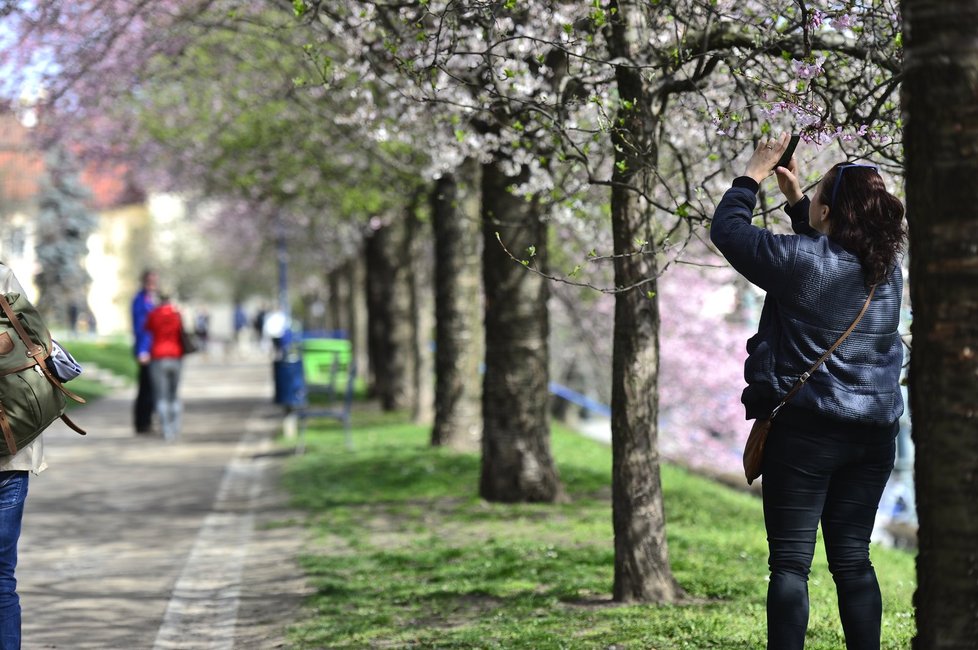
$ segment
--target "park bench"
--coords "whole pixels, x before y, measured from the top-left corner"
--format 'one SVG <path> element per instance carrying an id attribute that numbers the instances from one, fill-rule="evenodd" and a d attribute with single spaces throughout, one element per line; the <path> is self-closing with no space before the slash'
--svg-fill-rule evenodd
<path id="1" fill-rule="evenodd" d="M 352 448 L 351 425 L 350 418 L 356 374 L 356 365 L 349 340 L 334 338 L 310 338 L 302 341 L 300 347 L 302 370 L 305 387 L 302 399 L 296 410 L 298 421 L 298 437 L 297 454 L 305 450 L 305 429 L 309 418 L 332 418 L 342 422 L 347 449 Z"/>

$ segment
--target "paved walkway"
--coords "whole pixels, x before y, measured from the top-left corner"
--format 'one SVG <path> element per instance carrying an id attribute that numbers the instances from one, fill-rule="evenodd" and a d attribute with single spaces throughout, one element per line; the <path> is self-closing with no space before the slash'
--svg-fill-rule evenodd
<path id="1" fill-rule="evenodd" d="M 307 590 L 296 561 L 304 542 L 304 532 L 286 510 L 284 497 L 275 487 L 283 455 L 270 442 L 281 423 L 281 412 L 271 402 L 271 367 L 267 361 L 206 362 L 197 354 L 187 362 L 181 389 L 185 407 L 183 440 L 169 445 L 156 436 L 134 436 L 131 432 L 131 388 L 76 411 L 72 416 L 90 435 L 81 438 L 58 423 L 45 434 L 49 469 L 31 481 L 17 570 L 24 618 L 24 649 L 265 649 L 285 647 L 285 628 L 296 615 Z"/>

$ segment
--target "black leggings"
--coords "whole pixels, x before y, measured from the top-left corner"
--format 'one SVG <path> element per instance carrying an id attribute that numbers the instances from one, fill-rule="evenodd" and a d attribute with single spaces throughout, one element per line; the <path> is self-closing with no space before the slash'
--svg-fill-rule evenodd
<path id="1" fill-rule="evenodd" d="M 788 418 L 775 420 L 765 451 L 763 466 L 763 507 L 769 546 L 769 565 L 771 573 L 767 596 L 768 650 L 794 650 L 803 648 L 808 622 L 809 607 L 807 581 L 815 547 L 817 527 L 821 520 L 828 564 L 837 588 L 839 611 L 848 650 L 879 650 L 882 609 L 880 590 L 869 556 L 869 543 L 880 498 L 894 464 L 895 442 L 892 438 L 856 439 Z"/>
<path id="2" fill-rule="evenodd" d="M 138 382 L 137 395 L 134 404 L 134 428 L 137 433 L 149 433 L 152 425 L 152 418 L 156 405 L 153 393 L 152 382 L 148 363 L 138 365 Z"/>

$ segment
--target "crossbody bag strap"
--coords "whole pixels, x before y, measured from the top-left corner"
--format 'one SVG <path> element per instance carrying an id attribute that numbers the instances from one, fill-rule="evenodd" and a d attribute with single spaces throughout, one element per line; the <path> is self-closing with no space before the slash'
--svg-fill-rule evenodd
<path id="1" fill-rule="evenodd" d="M 772 411 L 768 419 L 773 419 L 783 406 L 796 394 L 801 390 L 805 383 L 821 364 L 825 362 L 834 351 L 854 330 L 867 311 L 876 289 L 876 285 L 872 285 L 869 294 L 860 311 L 852 323 L 848 328 L 826 351 L 813 365 L 809 370 L 802 374 L 782 400 Z"/>

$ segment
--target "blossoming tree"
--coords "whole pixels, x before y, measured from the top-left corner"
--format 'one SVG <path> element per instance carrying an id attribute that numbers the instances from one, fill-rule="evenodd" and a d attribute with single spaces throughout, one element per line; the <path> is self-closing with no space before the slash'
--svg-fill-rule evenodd
<path id="1" fill-rule="evenodd" d="M 396 2 L 295 2 L 268 4 L 296 13 L 310 35 L 301 48 L 315 71 L 319 91 L 308 119 L 291 119 L 302 136 L 334 151 L 337 137 L 368 148 L 424 150 L 424 162 L 407 158 L 408 174 L 424 178 L 456 176 L 472 187 L 472 160 L 481 167 L 480 191 L 487 335 L 483 407 L 483 465 L 481 494 L 492 500 L 554 500 L 562 494 L 547 441 L 548 279 L 596 287 L 615 297 L 611 375 L 616 600 L 669 601 L 683 596 L 669 569 L 659 469 L 659 276 L 673 265 L 700 259 L 707 249 L 701 231 L 743 152 L 758 136 L 777 128 L 799 130 L 810 143 L 835 142 L 846 155 L 870 152 L 893 165 L 900 160 L 894 93 L 899 69 L 899 21 L 891 2 L 744 2 L 684 0 L 587 2 L 499 0 Z M 173 26 L 219 27 L 241 10 L 233 3 L 157 3 L 152 13 L 139 3 L 89 0 L 64 11 L 55 2 L 33 2 L 26 11 L 37 34 L 68 32 L 72 37 L 50 44 L 66 67 L 55 72 L 67 83 L 53 95 L 86 113 L 132 88 L 149 55 L 168 60 L 187 51 L 192 31 Z M 594 241 L 610 241 L 610 249 L 562 256 L 570 268 L 552 268 L 551 240 L 576 217 L 605 210 L 611 227 Z M 239 152 L 230 159 L 248 180 L 271 178 L 276 197 L 290 185 L 285 144 L 267 166 L 246 164 Z M 252 114 L 251 124 L 263 143 L 291 140 L 263 129 L 271 115 Z M 318 182 L 298 184 L 313 205 L 323 199 Z M 774 221 L 776 204 L 761 192 L 761 218 Z M 599 259 L 614 267 L 610 286 L 598 286 L 607 266 L 591 274 Z M 83 47 L 92 34 L 99 11 L 107 16 L 90 51 Z M 344 117 L 343 128 L 331 129 L 324 105 Z M 275 112 L 301 111 L 288 102 Z M 112 56 L 115 42 L 130 45 Z M 603 191 L 597 206 L 587 204 Z M 322 168 L 308 177 L 322 179 Z"/>

